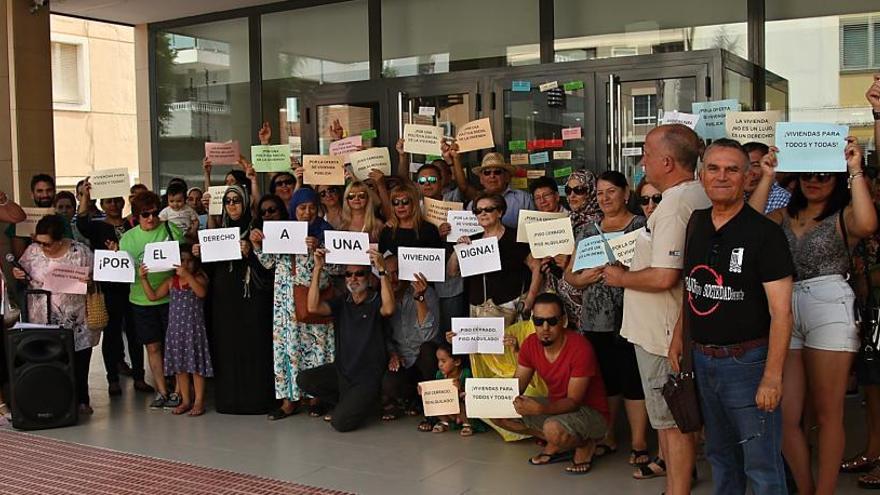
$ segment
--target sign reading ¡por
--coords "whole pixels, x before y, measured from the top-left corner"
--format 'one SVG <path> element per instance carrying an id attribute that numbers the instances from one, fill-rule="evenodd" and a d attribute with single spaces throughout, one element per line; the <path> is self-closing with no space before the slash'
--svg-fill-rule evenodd
<path id="1" fill-rule="evenodd" d="M 263 252 L 269 254 L 307 254 L 308 250 L 306 242 L 308 223 L 300 221 L 265 221 L 263 227 L 263 232 L 264 238 L 262 242 Z"/>
<path id="2" fill-rule="evenodd" d="M 92 176 L 88 179 L 91 186 L 90 194 L 93 199 L 99 199 L 119 197 L 125 198 L 129 195 L 131 183 L 129 173 L 127 168 L 114 168 L 116 169 L 98 170 L 94 171 Z"/>
<path id="3" fill-rule="evenodd" d="M 211 262 L 233 260 L 241 259 L 242 255 L 241 251 L 240 236 L 240 232 L 238 227 L 232 227 L 228 228 L 208 229 L 198 232 L 200 247 L 200 255 L 202 262 Z"/>
<path id="4" fill-rule="evenodd" d="M 477 150 L 493 148 L 495 146 L 489 117 L 469 122 L 460 128 L 456 136 L 456 142 L 459 146 L 459 153 L 467 152 Z"/>
<path id="5" fill-rule="evenodd" d="M 438 126 L 434 126 L 415 124 L 405 124 L 404 129 L 404 151 L 408 153 L 422 154 L 441 155 L 441 143 L 443 135 L 443 128 Z"/>
<path id="6" fill-rule="evenodd" d="M 93 273 L 93 281 L 106 282 L 134 283 L 135 279 L 135 265 L 130 255 L 124 251 L 94 250 Z"/>
<path id="7" fill-rule="evenodd" d="M 305 184 L 314 185 L 344 185 L 345 183 L 343 158 L 341 156 L 313 155 L 303 155 L 303 180 Z"/>
<path id="8" fill-rule="evenodd" d="M 460 405 L 458 388 L 455 384 L 453 379 L 441 379 L 428 381 L 419 382 L 419 388 L 421 392 L 424 412 L 425 416 L 429 417 L 436 416 L 455 415 L 460 413 Z"/>
<path id="9" fill-rule="evenodd" d="M 475 240 L 469 244 L 459 244 L 454 247 L 459 263 L 462 277 L 466 277 L 480 274 L 493 272 L 501 270 L 500 257 L 498 247 L 498 241 L 496 237 L 487 237 L 489 238 Z"/>
<path id="10" fill-rule="evenodd" d="M 371 265 L 368 251 L 370 247 L 369 238 L 369 234 L 362 232 L 332 231 L 325 231 L 326 264 L 361 265 L 367 266 Z"/>
<path id="11" fill-rule="evenodd" d="M 504 347 L 503 342 L 505 325 L 502 317 L 462 318 L 456 317 L 451 319 L 452 330 L 455 335 L 452 340 L 453 354 L 504 354 Z"/>
<path id="12" fill-rule="evenodd" d="M 180 265 L 180 256 L 179 243 L 176 241 L 165 241 L 146 244 L 144 250 L 143 259 L 143 263 L 151 273 L 171 271 Z"/>
<path id="13" fill-rule="evenodd" d="M 514 407 L 513 402 L 519 395 L 519 384 L 517 378 L 467 378 L 465 384 L 465 405 L 468 417 L 492 419 L 497 418 L 520 418 Z"/>
<path id="14" fill-rule="evenodd" d="M 445 250 L 438 248 L 418 248 L 398 247 L 399 280 L 415 281 L 415 274 L 420 273 L 430 282 L 444 282 L 446 273 Z"/>

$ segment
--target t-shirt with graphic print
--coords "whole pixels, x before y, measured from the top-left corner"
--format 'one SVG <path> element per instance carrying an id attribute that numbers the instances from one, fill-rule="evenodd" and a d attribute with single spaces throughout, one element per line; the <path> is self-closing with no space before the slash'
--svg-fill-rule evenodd
<path id="1" fill-rule="evenodd" d="M 685 247 L 684 280 L 686 318 L 689 324 L 693 341 L 705 345 L 732 345 L 769 336 L 770 316 L 767 297 L 762 283 L 779 280 L 794 274 L 794 267 L 786 237 L 779 226 L 747 205 L 717 231 L 711 219 L 711 209 L 695 210 L 689 222 Z"/>

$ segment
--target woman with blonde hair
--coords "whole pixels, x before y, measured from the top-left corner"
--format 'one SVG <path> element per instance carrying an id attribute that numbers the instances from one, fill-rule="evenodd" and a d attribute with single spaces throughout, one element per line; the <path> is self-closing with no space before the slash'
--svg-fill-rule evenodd
<path id="1" fill-rule="evenodd" d="M 354 181 L 347 186 L 343 195 L 343 204 L 339 229 L 345 231 L 365 232 L 369 234 L 371 242 L 378 242 L 381 231 L 384 227 L 384 223 L 375 214 L 375 204 L 367 184 L 360 181 Z"/>
<path id="2" fill-rule="evenodd" d="M 389 251 L 393 254 L 397 254 L 397 248 L 401 246 L 422 248 L 443 246 L 437 227 L 425 220 L 420 207 L 420 195 L 417 189 L 411 184 L 403 183 L 390 190 L 390 201 L 392 211 L 388 222 L 382 230 L 379 239 L 379 251 L 383 253 Z"/>

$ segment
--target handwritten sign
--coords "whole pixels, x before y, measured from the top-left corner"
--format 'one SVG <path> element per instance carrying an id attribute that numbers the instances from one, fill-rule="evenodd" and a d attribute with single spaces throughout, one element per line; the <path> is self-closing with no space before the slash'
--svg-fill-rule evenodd
<path id="1" fill-rule="evenodd" d="M 262 242 L 263 252 L 269 254 L 308 254 L 308 249 L 305 241 L 307 236 L 308 223 L 300 221 L 265 221 L 263 227 L 263 232 L 264 238 Z"/>
<path id="2" fill-rule="evenodd" d="M 335 156 L 342 156 L 344 163 L 350 163 L 349 156 L 351 153 L 359 151 L 362 145 L 362 135 L 355 135 L 347 138 L 334 141 L 329 145 L 329 154 Z"/>
<path id="3" fill-rule="evenodd" d="M 166 241 L 147 244 L 144 249 L 143 259 L 143 263 L 151 273 L 163 272 L 175 270 L 176 267 L 180 265 L 180 256 L 179 243 L 176 241 Z"/>
<path id="4" fill-rule="evenodd" d="M 420 273 L 430 282 L 444 282 L 446 273 L 445 250 L 438 248 L 418 248 L 398 247 L 399 280 L 415 281 L 415 274 Z"/>
<path id="5" fill-rule="evenodd" d="M 330 264 L 357 265 L 363 265 L 367 266 L 371 265 L 368 251 L 370 249 L 369 234 L 364 232 L 330 231 L 325 231 L 326 262 Z"/>
<path id="6" fill-rule="evenodd" d="M 446 239 L 447 242 L 457 242 L 460 237 L 465 236 L 469 236 L 474 234 L 483 232 L 484 230 L 479 224 L 477 217 L 470 211 L 465 210 L 455 211 L 451 210 L 447 212 L 447 221 L 450 225 L 451 229 Z"/>
<path id="7" fill-rule="evenodd" d="M 534 153 L 530 155 L 529 160 L 530 164 L 534 165 L 539 164 L 544 164 L 550 161 L 548 152 L 545 151 L 543 152 Z"/>
<path id="8" fill-rule="evenodd" d="M 34 234 L 36 225 L 45 215 L 55 214 L 54 209 L 50 208 L 39 208 L 23 207 L 22 209 L 26 215 L 26 219 L 23 221 L 15 224 L 15 235 L 18 237 L 25 237 L 29 238 Z"/>
<path id="9" fill-rule="evenodd" d="M 848 126 L 819 123 L 804 123 L 778 122 L 776 126 L 776 145 L 779 149 L 777 172 L 845 172 L 847 168 L 844 150 L 849 130 Z"/>
<path id="10" fill-rule="evenodd" d="M 491 129 L 490 118 L 484 118 L 469 122 L 460 128 L 455 138 L 456 142 L 459 146 L 459 152 L 466 152 L 484 149 L 494 148 L 495 145 Z"/>
<path id="11" fill-rule="evenodd" d="M 544 83 L 543 83 L 539 85 L 539 88 L 540 92 L 545 92 L 559 87 L 558 81 L 552 81 Z"/>
<path id="12" fill-rule="evenodd" d="M 558 150 L 553 152 L 552 156 L 553 160 L 572 160 L 572 150 Z"/>
<path id="13" fill-rule="evenodd" d="M 675 110 L 665 111 L 660 121 L 660 125 L 673 124 L 681 124 L 693 129 L 695 129 L 700 117 L 697 115 L 681 112 Z"/>
<path id="14" fill-rule="evenodd" d="M 616 261 L 631 263 L 635 241 L 643 228 L 628 234 L 614 232 L 604 233 L 604 240 L 601 235 L 594 235 L 581 240 L 578 244 L 575 254 L 575 263 L 573 267 L 574 271 L 598 267 L 611 262 L 608 255 L 610 249 Z"/>
<path id="15" fill-rule="evenodd" d="M 209 213 L 211 215 L 222 215 L 223 211 L 223 199 L 228 187 L 224 185 L 222 186 L 210 186 L 207 193 L 210 194 Z"/>
<path id="16" fill-rule="evenodd" d="M 517 242 L 529 243 L 526 228 L 527 224 L 535 222 L 541 222 L 563 218 L 569 215 L 565 212 L 545 212 L 521 209 L 518 214 L 517 231 Z"/>
<path id="17" fill-rule="evenodd" d="M 511 153 L 510 158 L 511 164 L 515 166 L 522 165 L 529 165 L 529 155 L 525 153 Z"/>
<path id="18" fill-rule="evenodd" d="M 513 405 L 513 401 L 519 396 L 519 384 L 517 378 L 468 378 L 465 382 L 465 405 L 468 417 L 473 418 L 499 419 L 508 418 L 520 418 Z"/>
<path id="19" fill-rule="evenodd" d="M 641 228 L 626 234 L 618 234 L 610 239 L 606 233 L 606 239 L 608 239 L 608 245 L 611 249 L 614 255 L 616 261 L 626 266 L 630 266 L 634 256 L 636 239 L 645 232 L 645 228 Z"/>
<path id="20" fill-rule="evenodd" d="M 505 326 L 504 318 L 499 317 L 481 318 L 461 318 L 455 317 L 451 319 L 452 330 L 455 334 L 452 340 L 453 354 L 504 354 L 504 347 L 503 343 Z"/>
<path id="21" fill-rule="evenodd" d="M 496 237 L 488 237 L 488 238 L 476 240 L 468 244 L 459 244 L 454 247 L 459 263 L 462 277 L 466 277 L 480 274 L 493 272 L 501 270 L 501 265 L 498 247 L 498 242 Z"/>
<path id="22" fill-rule="evenodd" d="M 87 294 L 87 283 L 82 280 L 89 276 L 90 267 L 84 267 L 50 261 L 45 276 L 42 282 L 42 289 L 55 293 L 83 295 Z"/>
<path id="23" fill-rule="evenodd" d="M 349 156 L 353 175 L 359 180 L 368 180 L 370 172 L 374 169 L 380 170 L 387 176 L 391 176 L 391 162 L 388 148 L 384 147 L 377 147 L 351 153 Z"/>
<path id="24" fill-rule="evenodd" d="M 526 224 L 527 235 L 531 250 L 532 256 L 537 259 L 554 256 L 558 254 L 562 254 L 571 255 L 575 248 L 574 236 L 570 217 L 564 217 L 543 222 L 537 222 Z"/>
<path id="25" fill-rule="evenodd" d="M 242 258 L 240 239 L 240 231 L 238 227 L 231 227 L 229 228 L 222 228 L 202 230 L 198 231 L 198 235 L 200 246 L 200 255 L 202 262 L 212 262 L 232 260 L 237 260 Z"/>
<path id="26" fill-rule="evenodd" d="M 775 145 L 775 130 L 776 124 L 782 117 L 781 111 L 761 111 L 759 112 L 728 112 L 725 120 L 726 134 L 728 138 L 738 141 L 742 144 L 750 142 L 756 142 L 763 143 L 769 146 Z"/>
<path id="27" fill-rule="evenodd" d="M 419 382 L 419 388 L 421 392 L 424 414 L 427 417 L 451 415 L 456 415 L 460 413 L 460 405 L 458 388 L 454 382 L 454 379 L 440 379 L 428 381 Z"/>
<path id="28" fill-rule="evenodd" d="M 93 280 L 101 282 L 135 283 L 135 264 L 129 253 L 122 251 L 99 250 L 94 250 L 93 271 Z"/>
<path id="29" fill-rule="evenodd" d="M 728 112 L 738 112 L 742 109 L 739 101 L 735 99 L 727 99 L 725 100 L 702 102 L 692 102 L 692 109 L 693 113 L 700 116 L 699 121 L 695 130 L 701 138 L 715 140 L 726 136 L 726 130 L 725 126 L 726 116 Z"/>
<path id="30" fill-rule="evenodd" d="M 99 199 L 121 197 L 125 198 L 129 195 L 131 183 L 129 173 L 127 168 L 110 169 L 95 171 L 89 179 L 91 186 L 91 197 L 94 199 Z"/>
<path id="31" fill-rule="evenodd" d="M 460 202 L 448 202 L 425 197 L 424 200 L 424 209 L 425 219 L 430 223 L 438 227 L 447 221 L 449 211 L 453 211 L 462 210 L 464 204 Z"/>
<path id="32" fill-rule="evenodd" d="M 431 117 L 435 116 L 436 112 L 436 107 L 430 106 L 420 106 L 418 110 L 418 114 L 421 116 L 426 116 Z"/>
<path id="33" fill-rule="evenodd" d="M 303 180 L 305 184 L 314 185 L 344 185 L 345 183 L 343 158 L 341 156 L 315 155 L 303 155 Z"/>
<path id="34" fill-rule="evenodd" d="M 562 129 L 562 139 L 567 140 L 580 139 L 582 136 L 582 127 L 573 127 L 571 128 L 566 128 Z"/>
<path id="35" fill-rule="evenodd" d="M 204 142 L 205 157 L 214 165 L 237 165 L 240 155 L 240 146 L 238 140 L 233 141 L 219 142 Z"/>
<path id="36" fill-rule="evenodd" d="M 257 145 L 251 146 L 251 156 L 254 169 L 257 172 L 278 172 L 289 171 L 291 167 L 291 163 L 290 159 L 291 153 L 291 148 L 289 142 L 288 144 L 270 145 Z"/>
<path id="37" fill-rule="evenodd" d="M 443 128 L 438 126 L 423 125 L 417 124 L 405 124 L 404 129 L 404 151 L 408 153 L 441 155 L 441 143 L 443 136 Z"/>

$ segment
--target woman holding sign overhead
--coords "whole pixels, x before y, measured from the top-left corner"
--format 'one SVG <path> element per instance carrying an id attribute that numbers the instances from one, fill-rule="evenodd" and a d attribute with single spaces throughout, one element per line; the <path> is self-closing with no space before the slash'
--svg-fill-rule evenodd
<path id="1" fill-rule="evenodd" d="M 577 289 L 583 289 L 579 332 L 588 338 L 595 350 L 604 381 L 610 412 L 610 424 L 604 440 L 596 446 L 596 455 L 601 456 L 617 450 L 617 443 L 614 432 L 614 420 L 623 402 L 632 435 L 631 465 L 645 465 L 650 462 L 646 436 L 648 420 L 641 380 L 639 375 L 633 344 L 619 336 L 623 313 L 623 288 L 608 287 L 601 278 L 604 265 L 578 270 L 574 268 L 576 256 L 572 258 L 565 272 L 565 280 Z M 596 196 L 603 219 L 582 225 L 576 232 L 576 241 L 579 245 L 583 239 L 595 239 L 600 241 L 641 229 L 646 225 L 646 217 L 633 215 L 627 208 L 629 189 L 625 176 L 619 172 L 608 171 L 599 176 L 596 186 Z"/>

